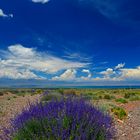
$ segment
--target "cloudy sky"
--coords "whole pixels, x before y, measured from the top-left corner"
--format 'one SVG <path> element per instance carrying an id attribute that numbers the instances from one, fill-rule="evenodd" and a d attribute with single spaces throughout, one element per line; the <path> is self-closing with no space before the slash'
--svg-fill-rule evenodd
<path id="1" fill-rule="evenodd" d="M 140 8 L 139 10 L 140 4 L 139 0 L 118 0 L 114 1 L 110 0 L 19 0 L 4 0 L 0 2 L 0 85 L 4 84 L 9 85 L 12 83 L 25 83 L 32 84 L 36 82 L 39 84 L 63 85 L 67 84 L 72 85 L 140 85 Z"/>

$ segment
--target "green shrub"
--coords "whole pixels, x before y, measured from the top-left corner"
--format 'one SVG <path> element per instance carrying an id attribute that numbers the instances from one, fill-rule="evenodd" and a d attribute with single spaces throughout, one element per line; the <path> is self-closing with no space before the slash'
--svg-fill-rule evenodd
<path id="1" fill-rule="evenodd" d="M 2 92 L 0 92 L 0 96 L 3 96 L 5 94 Z"/>
<path id="2" fill-rule="evenodd" d="M 8 96 L 7 100 L 11 100 L 10 96 L 9 98 Z"/>
<path id="3" fill-rule="evenodd" d="M 129 99 L 131 101 L 136 101 L 140 100 L 140 96 L 134 96 Z"/>
<path id="4" fill-rule="evenodd" d="M 103 99 L 103 98 L 100 94 L 99 97 L 98 95 L 99 99 Z"/>
<path id="5" fill-rule="evenodd" d="M 63 95 L 64 93 L 64 89 L 58 89 L 57 91 L 61 94 Z"/>
<path id="6" fill-rule="evenodd" d="M 35 92 L 35 94 L 42 94 L 43 93 L 42 89 L 37 89 Z"/>
<path id="7" fill-rule="evenodd" d="M 17 94 L 21 91 L 17 90 L 11 90 L 10 93 L 15 94 L 19 95 Z"/>
<path id="8" fill-rule="evenodd" d="M 124 98 L 128 98 L 127 99 L 136 95 L 135 93 L 125 93 Z"/>
<path id="9" fill-rule="evenodd" d="M 92 94 L 91 99 L 95 100 L 99 100 L 99 96 L 95 95 L 93 95 Z"/>
<path id="10" fill-rule="evenodd" d="M 111 108 L 111 112 L 113 112 L 113 113 L 118 119 L 122 120 L 127 117 L 127 113 L 126 112 L 123 108 L 114 106 L 115 107 Z"/>
<path id="11" fill-rule="evenodd" d="M 105 94 L 104 97 L 104 99 L 110 100 L 116 97 L 114 96 L 112 96 L 108 94 Z"/>
<path id="12" fill-rule="evenodd" d="M 92 96 L 94 94 L 90 92 L 91 93 L 87 93 L 87 95 Z"/>
<path id="13" fill-rule="evenodd" d="M 17 98 L 17 96 L 13 96 L 13 98 Z"/>
<path id="14" fill-rule="evenodd" d="M 121 103 L 127 103 L 129 102 L 125 99 L 121 98 L 117 99 L 114 101 Z"/>

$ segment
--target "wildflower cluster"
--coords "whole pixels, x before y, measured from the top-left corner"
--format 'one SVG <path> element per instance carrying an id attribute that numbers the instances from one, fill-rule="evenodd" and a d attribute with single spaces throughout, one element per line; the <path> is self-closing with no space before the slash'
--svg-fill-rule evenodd
<path id="1" fill-rule="evenodd" d="M 81 99 L 76 99 L 68 98 L 60 101 L 54 100 L 51 101 L 45 104 L 39 103 L 33 105 L 33 103 L 13 120 L 12 121 L 12 128 L 10 131 L 9 136 L 10 134 L 9 139 L 16 140 L 110 140 L 114 134 L 112 126 L 112 121 L 110 117 L 92 106 Z"/>

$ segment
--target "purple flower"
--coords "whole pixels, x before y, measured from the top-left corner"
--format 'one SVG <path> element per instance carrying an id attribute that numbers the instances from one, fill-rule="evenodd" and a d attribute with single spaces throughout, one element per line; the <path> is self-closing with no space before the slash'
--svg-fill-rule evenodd
<path id="1" fill-rule="evenodd" d="M 111 117 L 106 114 L 105 114 L 86 102 L 82 99 L 77 99 L 67 98 L 69 99 L 64 99 L 60 101 L 53 100 L 45 104 L 40 103 L 32 104 L 27 108 L 23 110 L 21 114 L 17 115 L 15 119 L 12 120 L 11 125 L 10 135 L 9 139 L 22 139 L 23 137 L 26 139 L 42 139 L 47 140 L 45 139 L 64 140 L 70 140 L 68 139 L 75 140 L 95 140 L 93 139 L 97 140 L 101 139 L 106 140 L 111 140 L 115 132 L 113 127 L 112 126 L 112 121 Z"/>

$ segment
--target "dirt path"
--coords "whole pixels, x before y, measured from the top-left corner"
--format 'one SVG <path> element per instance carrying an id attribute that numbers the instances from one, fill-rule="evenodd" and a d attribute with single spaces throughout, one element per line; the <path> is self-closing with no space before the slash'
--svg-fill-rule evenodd
<path id="1" fill-rule="evenodd" d="M 8 128 L 9 126 L 10 119 L 14 117 L 16 114 L 21 112 L 23 108 L 25 108 L 29 103 L 29 102 L 31 103 L 37 101 L 40 97 L 40 95 L 33 95 L 35 96 L 28 95 L 24 96 L 26 97 L 21 96 L 17 96 L 9 93 L 7 94 L 3 95 L 5 96 L 0 96 L 0 135 L 2 132 L 2 127 L 4 127 Z"/>
<path id="2" fill-rule="evenodd" d="M 128 104 L 124 105 L 122 105 L 128 112 L 128 117 L 123 123 L 119 122 L 116 125 L 117 132 L 117 136 L 116 140 L 140 140 L 140 101 L 135 101 L 137 102 L 132 102 Z"/>

